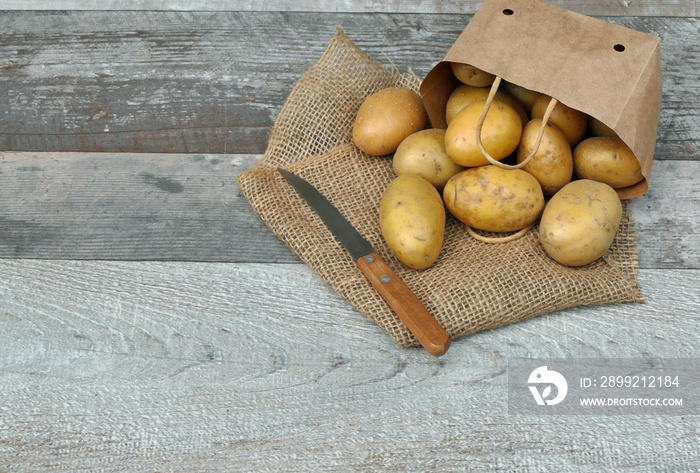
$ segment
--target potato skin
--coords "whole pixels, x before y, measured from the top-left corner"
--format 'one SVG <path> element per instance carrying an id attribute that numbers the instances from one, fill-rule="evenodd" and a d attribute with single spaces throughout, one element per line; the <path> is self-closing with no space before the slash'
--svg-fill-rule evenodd
<path id="1" fill-rule="evenodd" d="M 443 244 L 446 214 L 442 199 L 434 186 L 420 176 L 408 174 L 396 177 L 389 185 L 380 200 L 379 218 L 382 235 L 392 252 L 401 262 L 414 269 L 424 269 L 430 266 L 437 260 Z"/>
<path id="2" fill-rule="evenodd" d="M 548 255 L 556 261 L 567 266 L 583 266 L 599 259 L 611 246 L 620 224 L 622 212 L 621 202 L 615 190 L 606 184 L 590 180 L 584 179 L 569 183 L 550 199 L 545 208 L 540 221 L 539 232 L 539 239 Z"/>
<path id="3" fill-rule="evenodd" d="M 495 75 L 486 72 L 473 66 L 466 64 L 452 62 L 451 67 L 452 71 L 456 78 L 465 84 L 476 87 L 483 87 L 490 86 L 495 81 Z"/>
<path id="4" fill-rule="evenodd" d="M 533 157 L 522 169 L 533 175 L 539 182 L 545 195 L 553 195 L 565 185 L 571 181 L 573 172 L 573 162 L 571 148 L 562 131 L 555 125 L 548 121 L 538 149 Z M 524 128 L 520 144 L 517 151 L 517 162 L 522 163 L 531 153 L 535 146 L 542 123 L 542 118 L 537 118 L 530 121 Z"/>
<path id="5" fill-rule="evenodd" d="M 474 167 L 489 164 L 487 158 L 483 155 L 476 142 L 476 127 L 483 110 L 486 100 L 475 102 L 463 108 L 453 119 L 447 128 L 445 138 L 446 151 L 453 161 L 459 165 L 467 167 Z M 482 143 L 487 152 L 497 161 L 504 159 L 516 150 L 521 138 L 523 125 L 517 112 L 511 107 L 502 101 L 494 100 L 491 104 L 482 127 L 481 134 Z"/>
<path id="6" fill-rule="evenodd" d="M 413 134 L 402 141 L 395 153 L 393 159 L 393 168 L 396 175 L 411 174 L 417 174 L 427 180 L 439 191 L 443 189 L 446 182 L 455 174 L 465 169 L 454 163 L 445 150 L 445 129 L 424 129 Z"/>
<path id="7" fill-rule="evenodd" d="M 603 182 L 614 188 L 621 188 L 633 185 L 641 181 L 644 177 L 641 172 L 640 164 L 632 151 L 619 137 L 592 137 L 581 142 L 574 150 L 573 157 L 574 171 L 578 177 Z"/>
<path id="8" fill-rule="evenodd" d="M 548 120 L 559 127 L 566 137 L 571 147 L 575 147 L 584 137 L 587 129 L 587 114 L 569 107 L 558 101 Z M 533 105 L 531 114 L 531 118 L 542 118 L 552 97 L 542 94 L 537 99 Z"/>
<path id="9" fill-rule="evenodd" d="M 501 87 L 503 90 L 508 92 L 518 100 L 523 106 L 528 114 L 531 113 L 533 105 L 542 93 L 531 90 L 506 81 L 501 81 Z"/>
<path id="10" fill-rule="evenodd" d="M 490 87 L 475 87 L 463 84 L 454 89 L 451 93 L 447 102 L 445 115 L 447 124 L 449 125 L 454 116 L 466 106 L 477 101 L 486 100 L 490 91 Z M 501 100 L 510 106 L 517 112 L 521 119 L 523 125 L 529 121 L 529 117 L 522 104 L 514 97 L 506 91 L 498 90 L 493 100 Z"/>
<path id="11" fill-rule="evenodd" d="M 535 222 L 539 217 L 544 206 L 544 198 L 540 185 L 534 177 L 525 171 L 519 169 L 505 170 L 493 165 L 466 169 L 452 177 L 445 186 L 443 193 L 444 202 L 449 212 L 462 222 L 476 229 L 494 232 L 509 232 L 519 230 Z"/>
<path id="12" fill-rule="evenodd" d="M 353 127 L 353 140 L 356 146 L 366 153 L 375 156 L 381 156 L 393 153 L 406 137 L 424 128 L 427 122 L 427 114 L 421 98 L 417 93 L 409 89 L 401 87 L 391 87 L 377 92 L 367 97 L 358 110 Z"/>

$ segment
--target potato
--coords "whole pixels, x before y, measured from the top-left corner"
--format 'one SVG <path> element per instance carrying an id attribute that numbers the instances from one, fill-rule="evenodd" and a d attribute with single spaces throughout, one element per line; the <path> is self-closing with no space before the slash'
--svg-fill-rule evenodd
<path id="1" fill-rule="evenodd" d="M 528 114 L 531 113 L 533 105 L 541 93 L 520 86 L 503 80 L 499 86 L 505 91 L 509 93 L 517 99 L 521 103 Z"/>
<path id="2" fill-rule="evenodd" d="M 424 128 L 427 122 L 427 114 L 421 98 L 417 93 L 409 89 L 400 87 L 391 87 L 380 91 L 368 97 L 362 104 L 357 113 L 353 129 L 353 140 L 356 146 L 369 155 L 381 156 L 393 153 L 406 137 Z"/>
<path id="3" fill-rule="evenodd" d="M 397 177 L 389 184 L 380 201 L 379 216 L 381 233 L 392 252 L 401 262 L 414 269 L 424 269 L 432 265 L 439 256 L 443 243 L 446 216 L 443 202 L 440 195 L 433 185 L 418 175 L 406 174 Z"/>
<path id="4" fill-rule="evenodd" d="M 534 156 L 526 165 L 521 168 L 534 176 L 540 184 L 545 195 L 553 195 L 565 185 L 571 181 L 573 172 L 573 162 L 571 148 L 563 133 L 556 125 L 549 122 L 545 127 L 542 139 Z M 542 118 L 537 118 L 530 121 L 524 128 L 520 144 L 517 151 L 517 162 L 521 163 L 533 152 L 542 123 Z"/>
<path id="5" fill-rule="evenodd" d="M 618 137 L 617 133 L 610 128 L 601 121 L 592 116 L 588 115 L 587 118 L 587 123 L 589 134 L 593 136 L 601 136 Z"/>
<path id="6" fill-rule="evenodd" d="M 445 150 L 445 129 L 425 129 L 415 133 L 404 139 L 395 152 L 393 159 L 393 168 L 396 175 L 416 174 L 427 180 L 439 191 L 443 189 L 446 182 L 455 174 L 465 169 L 454 163 Z"/>
<path id="7" fill-rule="evenodd" d="M 603 182 L 614 188 L 620 188 L 630 186 L 639 182 L 644 178 L 641 172 L 640 164 L 632 151 L 619 137 L 592 137 L 583 141 L 574 149 L 573 162 L 575 172 L 578 177 Z"/>
<path id="8" fill-rule="evenodd" d="M 493 232 L 508 232 L 520 230 L 535 222 L 540 215 L 544 206 L 544 198 L 540 185 L 534 177 L 525 171 L 518 169 L 506 170 L 493 165 L 487 165 L 468 169 L 457 174 L 448 181 L 443 191 L 445 205 L 451 214 L 461 221 L 473 228 Z"/>
<path id="9" fill-rule="evenodd" d="M 476 87 L 481 87 L 490 86 L 495 81 L 495 75 L 488 73 L 468 64 L 458 63 L 452 62 L 451 67 L 452 71 L 456 78 L 465 84 Z"/>
<path id="10" fill-rule="evenodd" d="M 585 135 L 587 127 L 587 114 L 569 107 L 558 101 L 548 120 L 559 127 L 566 137 L 571 147 L 573 147 L 581 141 Z M 534 102 L 531 114 L 531 118 L 543 118 L 547 107 L 549 105 L 551 97 L 543 94 Z"/>
<path id="11" fill-rule="evenodd" d="M 486 100 L 490 91 L 490 87 L 474 87 L 463 84 L 453 90 L 448 99 L 446 106 L 446 122 L 448 125 L 457 113 L 462 110 L 465 106 L 477 101 Z M 500 100 L 511 106 L 519 115 L 523 124 L 527 123 L 529 119 L 524 107 L 515 97 L 504 91 L 498 90 L 493 100 Z"/>
<path id="12" fill-rule="evenodd" d="M 610 248 L 620 224 L 622 209 L 620 200 L 614 189 L 606 184 L 586 179 L 570 182 L 549 200 L 540 219 L 539 238 L 545 250 L 555 261 L 568 266 L 583 266 L 600 258 Z"/>
<path id="13" fill-rule="evenodd" d="M 445 138 L 446 151 L 453 161 L 459 165 L 467 167 L 481 166 L 490 163 L 476 144 L 476 129 L 477 123 L 483 111 L 486 101 L 478 101 L 464 107 L 453 119 L 447 128 Z M 521 138 L 523 125 L 517 112 L 511 107 L 502 101 L 494 100 L 486 116 L 481 132 L 482 143 L 487 152 L 497 161 L 504 159 L 516 150 Z"/>

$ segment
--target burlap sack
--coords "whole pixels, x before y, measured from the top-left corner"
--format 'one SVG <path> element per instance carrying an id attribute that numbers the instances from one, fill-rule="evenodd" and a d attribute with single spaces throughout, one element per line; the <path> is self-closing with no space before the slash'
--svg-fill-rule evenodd
<path id="1" fill-rule="evenodd" d="M 478 242 L 471 237 L 462 223 L 448 215 L 443 249 L 437 262 L 430 268 L 420 271 L 409 269 L 394 258 L 381 236 L 378 218 L 378 206 L 383 191 L 394 177 L 391 157 L 371 157 L 358 150 L 352 142 L 351 132 L 356 111 L 367 96 L 386 87 L 399 85 L 418 90 L 420 81 L 414 74 L 388 70 L 365 54 L 339 30 L 320 59 L 298 81 L 276 119 L 266 153 L 256 165 L 238 176 L 239 185 L 254 209 L 277 236 L 341 296 L 381 327 L 401 346 L 416 346 L 416 340 L 356 267 L 350 255 L 314 212 L 276 170 L 279 165 L 305 178 L 330 200 L 370 243 L 412 290 L 441 325 L 455 338 L 573 306 L 643 300 L 636 278 L 637 260 L 636 237 L 628 206 L 625 202 L 622 224 L 612 247 L 605 257 L 585 267 L 569 268 L 556 263 L 545 254 L 538 240 L 536 227 L 524 237 L 511 243 L 495 245 Z"/>

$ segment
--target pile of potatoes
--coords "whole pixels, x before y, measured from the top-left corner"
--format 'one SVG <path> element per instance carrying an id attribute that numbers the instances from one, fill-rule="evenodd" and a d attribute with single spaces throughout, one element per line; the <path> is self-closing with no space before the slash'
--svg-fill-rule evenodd
<path id="1" fill-rule="evenodd" d="M 409 89 L 394 87 L 382 90 L 368 97 L 358 110 L 353 129 L 353 139 L 357 147 L 372 156 L 393 155 L 393 168 L 397 177 L 390 183 L 381 200 L 379 214 L 382 235 L 397 258 L 411 268 L 424 269 L 436 262 L 443 244 L 446 210 L 472 229 L 500 233 L 524 231 L 539 221 L 539 239 L 547 254 L 559 263 L 569 266 L 582 266 L 597 260 L 609 249 L 620 224 L 622 208 L 616 189 L 635 184 L 643 179 L 638 161 L 630 149 L 612 130 L 596 119 L 561 103 L 556 103 L 544 128 L 542 122 L 551 97 L 503 81 L 481 125 L 481 146 L 497 163 L 491 165 L 476 141 L 476 129 L 495 77 L 468 65 L 452 63 L 453 74 L 462 82 L 450 95 L 445 112 L 447 129 L 427 128 L 428 118 L 420 96 Z M 532 154 L 530 160 L 519 169 L 514 168 Z M 542 136 L 538 149 L 534 146 L 540 132 Z M 513 165 L 497 166 L 510 161 Z"/>

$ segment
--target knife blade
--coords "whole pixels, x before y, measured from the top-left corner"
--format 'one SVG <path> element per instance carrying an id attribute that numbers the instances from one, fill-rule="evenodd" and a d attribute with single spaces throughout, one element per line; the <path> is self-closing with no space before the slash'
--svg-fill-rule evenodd
<path id="1" fill-rule="evenodd" d="M 425 349 L 433 356 L 441 356 L 447 351 L 451 343 L 451 336 L 431 315 L 412 291 L 394 272 L 378 254 L 372 246 L 319 191 L 304 179 L 281 168 L 277 168 L 281 174 L 320 217 L 326 225 L 345 247 L 354 259 L 359 269 Z"/>

